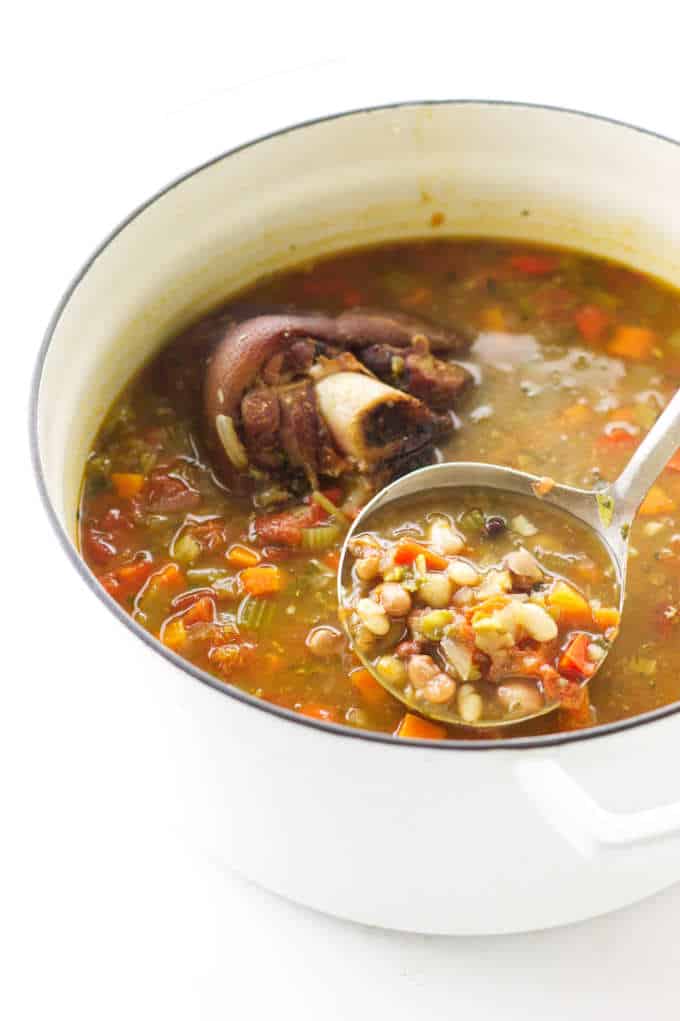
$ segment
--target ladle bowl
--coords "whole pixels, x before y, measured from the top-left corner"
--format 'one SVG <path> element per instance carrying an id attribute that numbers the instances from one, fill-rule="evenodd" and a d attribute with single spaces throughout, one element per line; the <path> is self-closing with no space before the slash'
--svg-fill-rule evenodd
<path id="1" fill-rule="evenodd" d="M 537 476 L 499 465 L 471 462 L 438 463 L 416 470 L 385 487 L 366 505 L 354 521 L 345 538 L 338 571 L 338 598 L 341 620 L 354 650 L 364 665 L 384 688 L 411 709 L 429 718 L 458 726 L 486 729 L 508 726 L 544 715 L 559 707 L 559 700 L 547 700 L 539 710 L 524 714 L 518 713 L 499 719 L 482 718 L 473 723 L 461 719 L 454 705 L 426 703 L 381 676 L 373 664 L 355 644 L 349 625 L 348 597 L 351 586 L 351 555 L 349 548 L 352 538 L 369 529 L 372 516 L 386 506 L 426 492 L 459 488 L 488 489 L 521 495 L 554 506 L 559 515 L 567 514 L 589 528 L 600 541 L 612 566 L 618 593 L 618 608 L 621 615 L 625 600 L 629 534 L 638 507 L 668 461 L 680 445 L 680 390 L 674 397 L 640 445 L 617 480 L 592 491 L 547 481 Z M 604 662 L 604 657 L 583 684 L 590 683 Z"/>

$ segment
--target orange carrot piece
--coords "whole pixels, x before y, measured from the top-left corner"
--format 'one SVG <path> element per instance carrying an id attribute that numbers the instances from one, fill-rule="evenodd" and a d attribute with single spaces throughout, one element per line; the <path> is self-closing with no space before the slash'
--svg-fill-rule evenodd
<path id="1" fill-rule="evenodd" d="M 138 473 L 111 473 L 110 478 L 118 496 L 125 499 L 133 497 L 139 493 L 143 486 L 145 480 L 143 475 Z"/>
<path id="2" fill-rule="evenodd" d="M 161 641 L 167 646 L 175 651 L 179 650 L 186 641 L 186 631 L 183 619 L 179 616 L 165 621 L 161 629 Z"/>
<path id="3" fill-rule="evenodd" d="M 634 360 L 643 360 L 649 357 L 656 340 L 656 335 L 654 331 L 645 327 L 620 325 L 616 329 L 614 335 L 607 347 L 608 353 L 617 356 Z"/>
<path id="4" fill-rule="evenodd" d="M 232 566 L 238 568 L 243 568 L 252 567 L 258 564 L 261 558 L 258 552 L 240 544 L 235 544 L 230 546 L 226 554 L 227 562 Z"/>
<path id="5" fill-rule="evenodd" d="M 215 614 L 215 604 L 212 598 L 205 596 L 193 603 L 183 615 L 183 620 L 186 627 L 198 622 L 210 622 L 214 620 Z"/>
<path id="6" fill-rule="evenodd" d="M 428 549 L 415 541 L 404 539 L 399 542 L 394 553 L 394 563 L 398 565 L 405 565 L 413 563 L 419 555 L 423 555 L 428 568 L 435 570 L 444 570 L 448 565 L 446 558 Z"/>
<path id="7" fill-rule="evenodd" d="M 423 719 L 411 713 L 406 713 L 400 722 L 395 732 L 395 736 L 406 738 L 433 740 L 442 740 L 446 738 L 447 733 L 445 725 Z"/>
<path id="8" fill-rule="evenodd" d="M 480 317 L 480 321 L 482 329 L 493 332 L 507 332 L 507 325 L 506 318 L 503 309 L 499 306 L 496 305 L 492 306 L 488 306 L 482 309 Z"/>
<path id="9" fill-rule="evenodd" d="M 183 572 L 176 564 L 171 562 L 150 576 L 149 583 L 153 588 L 183 588 L 185 585 L 185 578 Z"/>
<path id="10" fill-rule="evenodd" d="M 368 669 L 361 668 L 350 672 L 350 680 L 352 684 L 359 692 L 365 701 L 369 704 L 373 706 L 384 704 L 390 700 L 390 695 L 379 683 L 370 672 Z"/>
<path id="11" fill-rule="evenodd" d="M 583 595 L 570 585 L 560 580 L 554 586 L 547 597 L 547 602 L 550 608 L 559 610 L 561 624 L 584 625 L 589 623 L 592 619 L 592 613 L 590 605 Z"/>
<path id="12" fill-rule="evenodd" d="M 264 596 L 277 594 L 286 587 L 287 577 L 282 569 L 273 565 L 265 565 L 246 568 L 240 572 L 240 577 L 243 587 L 248 594 L 255 596 Z"/>
<path id="13" fill-rule="evenodd" d="M 650 489 L 647 495 L 641 505 L 638 513 L 642 516 L 653 516 L 672 512 L 675 508 L 675 503 L 664 491 L 658 484 L 654 484 Z"/>
<path id="14" fill-rule="evenodd" d="M 601 339 L 611 321 L 611 318 L 608 312 L 596 305 L 584 305 L 575 312 L 574 318 L 576 326 L 583 339 L 590 343 L 595 343 Z"/>
<path id="15" fill-rule="evenodd" d="M 613 627 L 618 627 L 620 619 L 620 613 L 616 608 L 610 607 L 601 607 L 593 611 L 593 619 L 596 626 L 604 631 Z"/>

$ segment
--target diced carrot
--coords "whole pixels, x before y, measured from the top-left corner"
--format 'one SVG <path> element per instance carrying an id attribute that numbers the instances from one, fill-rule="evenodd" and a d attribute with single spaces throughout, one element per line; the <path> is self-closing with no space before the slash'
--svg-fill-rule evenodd
<path id="1" fill-rule="evenodd" d="M 592 616 L 590 605 L 583 595 L 570 585 L 561 580 L 556 582 L 547 597 L 547 602 L 550 608 L 559 610 L 560 624 L 575 625 L 584 625 L 590 623 Z"/>
<path id="2" fill-rule="evenodd" d="M 181 648 L 186 640 L 186 630 L 182 616 L 172 618 L 164 622 L 161 631 L 161 641 L 167 646 L 175 651 Z"/>
<path id="3" fill-rule="evenodd" d="M 488 306 L 482 309 L 480 316 L 480 323 L 483 330 L 498 332 L 507 332 L 507 326 L 506 318 L 503 309 L 499 306 Z"/>
<path id="4" fill-rule="evenodd" d="M 588 647 L 591 640 L 587 634 L 579 634 L 574 636 L 560 658 L 559 665 L 560 671 L 572 675 L 576 674 L 582 677 L 590 676 L 594 669 L 593 663 L 588 658 Z"/>
<path id="5" fill-rule="evenodd" d="M 204 596 L 193 603 L 184 614 L 183 619 L 186 627 L 198 622 L 211 622 L 215 616 L 215 603 L 210 597 Z"/>
<path id="6" fill-rule="evenodd" d="M 643 360 L 649 357 L 656 340 L 656 335 L 654 331 L 645 327 L 620 325 L 616 329 L 614 335 L 607 347 L 608 353 L 617 356 L 637 360 Z"/>
<path id="7" fill-rule="evenodd" d="M 138 473 L 111 473 L 110 478 L 118 496 L 125 499 L 134 497 L 141 491 L 145 480 L 143 475 Z"/>
<path id="8" fill-rule="evenodd" d="M 566 408 L 562 413 L 560 417 L 563 424 L 569 427 L 578 427 L 587 423 L 592 417 L 593 411 L 587 404 L 577 403 Z"/>
<path id="9" fill-rule="evenodd" d="M 413 291 L 401 298 L 400 303 L 402 306 L 407 308 L 418 307 L 429 302 L 432 297 L 432 291 L 430 287 L 420 286 Z"/>
<path id="10" fill-rule="evenodd" d="M 446 738 L 447 731 L 444 725 L 429 721 L 410 713 L 406 713 L 400 722 L 395 732 L 395 736 L 405 738 L 435 740 L 442 740 Z"/>
<path id="11" fill-rule="evenodd" d="M 149 581 L 149 585 L 157 589 L 165 588 L 169 589 L 185 587 L 185 578 L 183 572 L 176 564 L 171 562 L 150 576 Z"/>
<path id="12" fill-rule="evenodd" d="M 653 516 L 667 514 L 671 512 L 675 509 L 675 503 L 658 484 L 654 484 L 650 489 L 640 507 L 638 513 L 642 516 Z"/>
<path id="13" fill-rule="evenodd" d="M 639 437 L 626 429 L 620 428 L 614 428 L 602 433 L 595 442 L 598 447 L 607 449 L 614 448 L 618 448 L 635 445 L 639 444 Z"/>
<path id="14" fill-rule="evenodd" d="M 248 594 L 255 596 L 264 596 L 277 594 L 285 588 L 287 583 L 287 576 L 281 568 L 273 565 L 264 565 L 246 568 L 240 572 L 240 577 L 243 587 Z"/>
<path id="15" fill-rule="evenodd" d="M 595 343 L 600 340 L 611 322 L 611 317 L 608 312 L 596 305 L 584 305 L 575 312 L 574 318 L 576 326 L 583 339 L 590 343 Z"/>
<path id="16" fill-rule="evenodd" d="M 255 566 L 260 562 L 261 557 L 258 552 L 240 544 L 235 544 L 230 546 L 226 554 L 227 562 L 232 566 L 238 568 L 243 568 Z"/>
<path id="17" fill-rule="evenodd" d="M 665 469 L 680 472 L 680 448 L 668 462 Z"/>
<path id="18" fill-rule="evenodd" d="M 610 628 L 618 627 L 620 619 L 620 613 L 616 608 L 610 607 L 601 607 L 593 610 L 593 619 L 596 626 L 600 629 L 604 631 Z"/>
<path id="19" fill-rule="evenodd" d="M 331 569 L 337 572 L 340 560 L 340 554 L 337 550 L 333 550 L 326 553 L 323 558 L 323 563 Z"/>
<path id="20" fill-rule="evenodd" d="M 338 713 L 335 708 L 323 706 L 315 703 L 307 703 L 299 708 L 299 713 L 308 717 L 326 722 L 336 722 L 338 718 Z"/>
<path id="21" fill-rule="evenodd" d="M 444 570 L 448 565 L 446 558 L 411 540 L 403 539 L 398 544 L 394 553 L 394 563 L 398 565 L 405 565 L 413 563 L 419 555 L 423 555 L 428 568 L 435 570 Z"/>
<path id="22" fill-rule="evenodd" d="M 379 683 L 370 672 L 370 671 L 364 668 L 360 668 L 351 672 L 349 676 L 352 684 L 360 693 L 366 702 L 373 706 L 384 704 L 390 701 L 390 695 Z"/>
<path id="23" fill-rule="evenodd" d="M 542 276 L 553 272 L 559 267 L 560 261 L 558 256 L 550 254 L 538 253 L 518 253 L 510 256 L 509 263 L 511 268 L 527 276 Z"/>
<path id="24" fill-rule="evenodd" d="M 153 571 L 153 562 L 150 557 L 147 559 L 135 559 L 131 563 L 122 565 L 115 572 L 118 579 L 127 592 L 133 591 L 137 591 Z"/>

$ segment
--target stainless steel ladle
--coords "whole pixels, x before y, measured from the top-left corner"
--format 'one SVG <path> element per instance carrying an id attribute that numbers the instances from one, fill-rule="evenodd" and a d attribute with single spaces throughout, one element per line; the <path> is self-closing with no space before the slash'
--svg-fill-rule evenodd
<path id="1" fill-rule="evenodd" d="M 338 572 L 338 597 L 342 622 L 353 645 L 346 608 L 351 581 L 351 555 L 348 547 L 353 537 L 370 528 L 369 520 L 376 511 L 406 498 L 440 489 L 463 487 L 486 488 L 520 494 L 551 505 L 576 518 L 594 532 L 602 544 L 613 566 L 619 593 L 619 612 L 624 610 L 630 527 L 642 501 L 670 458 L 680 446 L 680 391 L 678 391 L 635 452 L 619 477 L 612 483 L 595 490 L 586 490 L 556 483 L 544 496 L 538 497 L 534 487 L 541 481 L 537 476 L 498 465 L 469 462 L 435 464 L 410 473 L 384 488 L 370 501 L 354 521 L 344 540 Z M 381 676 L 362 652 L 354 646 L 354 650 L 365 666 L 385 689 L 410 708 L 426 717 L 459 726 L 483 728 L 506 726 L 544 715 L 558 707 L 558 701 L 548 702 L 537 712 L 500 719 L 481 719 L 473 724 L 462 721 L 455 708 L 427 703 L 421 699 L 407 697 L 404 691 Z"/>

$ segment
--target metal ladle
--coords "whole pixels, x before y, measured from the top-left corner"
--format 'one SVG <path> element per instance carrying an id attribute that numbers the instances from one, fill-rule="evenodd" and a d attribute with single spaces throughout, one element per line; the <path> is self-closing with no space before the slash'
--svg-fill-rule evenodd
<path id="1" fill-rule="evenodd" d="M 351 585 L 351 557 L 349 545 L 353 537 L 369 529 L 369 520 L 376 511 L 406 498 L 443 489 L 447 490 L 459 487 L 499 490 L 535 499 L 577 519 L 594 532 L 604 548 L 614 570 L 619 594 L 618 611 L 622 612 L 625 598 L 629 532 L 639 506 L 664 467 L 680 445 L 680 391 L 678 391 L 635 452 L 619 477 L 612 483 L 595 490 L 586 490 L 556 483 L 544 496 L 537 496 L 535 488 L 541 481 L 538 476 L 497 465 L 469 462 L 435 464 L 412 472 L 384 488 L 368 503 L 354 521 L 344 540 L 338 572 L 338 597 L 341 619 L 356 654 L 379 683 L 396 698 L 422 716 L 455 725 L 485 729 L 514 724 L 546 714 L 558 707 L 559 701 L 546 702 L 537 712 L 500 719 L 481 719 L 475 723 L 462 721 L 455 708 L 428 703 L 423 699 L 407 696 L 404 691 L 381 676 L 362 651 L 355 647 L 350 627 L 347 600 Z M 582 683 L 591 681 L 597 670 Z"/>

